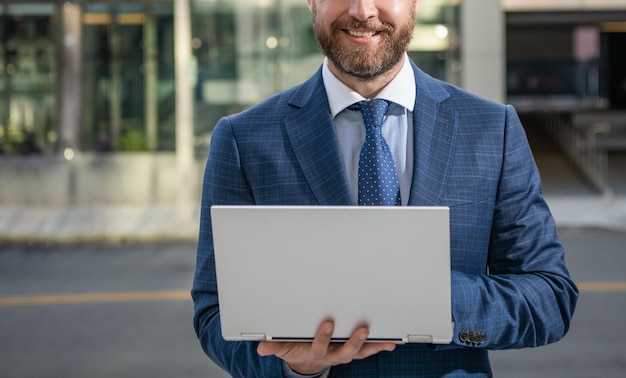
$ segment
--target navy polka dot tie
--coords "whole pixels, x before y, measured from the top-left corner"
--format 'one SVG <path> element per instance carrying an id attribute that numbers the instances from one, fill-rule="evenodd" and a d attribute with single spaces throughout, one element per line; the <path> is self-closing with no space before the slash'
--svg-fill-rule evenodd
<path id="1" fill-rule="evenodd" d="M 398 177 L 396 167 L 390 150 L 381 132 L 382 125 L 384 116 L 389 106 L 389 102 L 380 98 L 367 101 L 362 101 L 351 106 L 352 110 L 360 109 L 363 116 L 366 132 L 365 142 L 360 153 L 358 173 L 358 204 L 368 206 L 397 206 L 401 205 Z"/>

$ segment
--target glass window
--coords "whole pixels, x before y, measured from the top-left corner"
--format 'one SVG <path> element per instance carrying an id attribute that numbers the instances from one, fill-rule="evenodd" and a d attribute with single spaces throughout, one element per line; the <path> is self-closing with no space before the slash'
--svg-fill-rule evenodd
<path id="1" fill-rule="evenodd" d="M 40 154 L 53 150 L 57 139 L 56 128 L 56 30 L 55 6 L 51 4 L 31 3 L 33 4 L 0 4 L 0 155 L 27 155 Z"/>
<path id="2" fill-rule="evenodd" d="M 192 45 L 198 64 L 198 77 L 195 95 L 195 113 L 196 152 L 201 156 L 207 151 L 211 132 L 216 122 L 221 116 L 243 110 L 269 96 L 303 81 L 317 69 L 322 59 L 312 32 L 310 12 L 305 1 L 277 0 L 257 0 L 216 2 L 204 0 L 192 0 Z"/>
<path id="3" fill-rule="evenodd" d="M 409 48 L 408 54 L 422 70 L 433 76 L 456 85 L 460 85 L 461 64 L 460 59 L 460 37 L 459 33 L 460 17 L 460 8 L 458 0 L 440 0 L 423 2 L 417 15 L 417 20 L 414 30 L 413 39 Z"/>
<path id="4" fill-rule="evenodd" d="M 195 128 L 197 157 L 206 154 L 213 127 L 221 116 L 242 110 L 272 95 L 302 82 L 311 76 L 319 67 L 323 58 L 313 34 L 310 11 L 304 0 L 243 0 L 237 1 L 191 0 L 192 10 L 192 44 L 198 64 L 198 77 L 195 95 Z M 434 0 L 422 3 L 414 33 L 414 40 L 409 49 L 409 54 L 427 73 L 452 82 L 458 82 L 460 68 L 458 48 L 458 0 Z"/>
<path id="5" fill-rule="evenodd" d="M 91 3 L 84 6 L 83 15 L 83 34 L 84 106 L 84 127 L 82 137 L 83 149 L 101 151 L 118 151 L 173 150 L 175 145 L 174 130 L 174 76 L 173 53 L 173 13 L 172 4 L 107 3 Z"/>
<path id="6" fill-rule="evenodd" d="M 80 148 L 85 151 L 173 151 L 175 147 L 175 103 L 173 1 L 101 1 L 80 1 L 82 8 L 81 84 L 82 88 Z M 198 63 L 197 82 L 195 89 L 195 116 L 196 150 L 200 156 L 206 153 L 212 129 L 221 116 L 243 110 L 269 96 L 306 80 L 320 65 L 322 57 L 312 32 L 311 15 L 305 1 L 298 0 L 190 0 L 192 12 L 192 48 Z M 0 1 L 0 154 L 54 153 L 58 139 L 58 48 L 62 48 L 64 37 L 58 24 L 59 2 L 24 2 Z M 432 0 L 422 4 L 409 54 L 427 73 L 457 84 L 460 68 L 458 57 L 458 0 Z"/>

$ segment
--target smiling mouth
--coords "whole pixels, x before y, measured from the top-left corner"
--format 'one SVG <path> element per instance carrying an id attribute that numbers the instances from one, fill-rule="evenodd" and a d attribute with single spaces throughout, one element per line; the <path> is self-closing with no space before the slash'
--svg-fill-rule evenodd
<path id="1" fill-rule="evenodd" d="M 378 31 L 364 31 L 350 30 L 346 30 L 349 35 L 356 37 L 360 37 L 364 38 L 367 37 L 371 37 L 379 33 Z"/>

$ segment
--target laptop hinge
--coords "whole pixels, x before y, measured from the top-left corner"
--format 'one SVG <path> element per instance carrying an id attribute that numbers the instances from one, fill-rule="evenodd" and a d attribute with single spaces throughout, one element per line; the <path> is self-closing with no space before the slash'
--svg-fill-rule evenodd
<path id="1" fill-rule="evenodd" d="M 408 338 L 408 342 L 411 343 L 433 343 L 433 337 L 430 335 L 409 335 Z"/>
<path id="2" fill-rule="evenodd" d="M 267 339 L 265 334 L 263 333 L 242 333 L 241 336 L 241 340 L 244 341 L 264 341 Z"/>

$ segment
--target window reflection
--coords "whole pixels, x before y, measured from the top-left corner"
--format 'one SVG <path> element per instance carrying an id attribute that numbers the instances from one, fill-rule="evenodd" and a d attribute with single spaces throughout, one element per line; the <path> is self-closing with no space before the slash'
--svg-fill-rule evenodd
<path id="1" fill-rule="evenodd" d="M 56 138 L 56 51 L 54 38 L 56 29 L 55 7 L 51 5 L 33 4 L 0 5 L 0 155 L 38 155 L 53 149 Z"/>
<path id="2" fill-rule="evenodd" d="M 311 14 L 304 0 L 260 0 L 232 1 L 192 0 L 192 29 L 194 52 L 198 62 L 198 81 L 196 89 L 196 153 L 200 156 L 207 152 L 212 128 L 221 116 L 242 110 L 274 94 L 304 81 L 317 70 L 323 59 L 312 31 Z M 458 84 L 460 71 L 458 40 L 459 1 L 450 0 L 424 2 L 418 14 L 414 40 L 409 49 L 409 54 L 423 70 L 439 78 Z"/>
<path id="3" fill-rule="evenodd" d="M 85 102 L 84 113 L 83 147 L 88 150 L 103 151 L 153 151 L 174 149 L 174 78 L 173 55 L 173 18 L 171 5 L 128 4 L 94 4 L 85 5 L 83 17 L 84 95 Z"/>
<path id="4" fill-rule="evenodd" d="M 63 134 L 58 114 L 63 96 L 60 78 L 67 76 L 80 82 L 80 95 L 70 102 L 79 109 L 76 147 L 81 151 L 107 152 L 124 151 L 175 151 L 175 105 L 173 0 L 85 1 L 71 3 L 80 10 L 80 36 L 64 35 L 60 13 L 65 5 L 56 1 L 23 2 L 0 0 L 0 155 L 57 154 L 62 147 L 59 140 Z M 195 146 L 197 156 L 206 155 L 213 126 L 221 116 L 242 110 L 276 93 L 306 80 L 321 65 L 322 57 L 312 32 L 311 14 L 304 0 L 191 0 L 192 49 L 197 65 L 194 94 Z M 423 2 L 409 54 L 427 73 L 457 84 L 460 67 L 458 60 L 458 0 L 440 0 Z M 69 72 L 63 62 L 63 49 L 68 39 L 80 40 L 80 72 Z"/>

